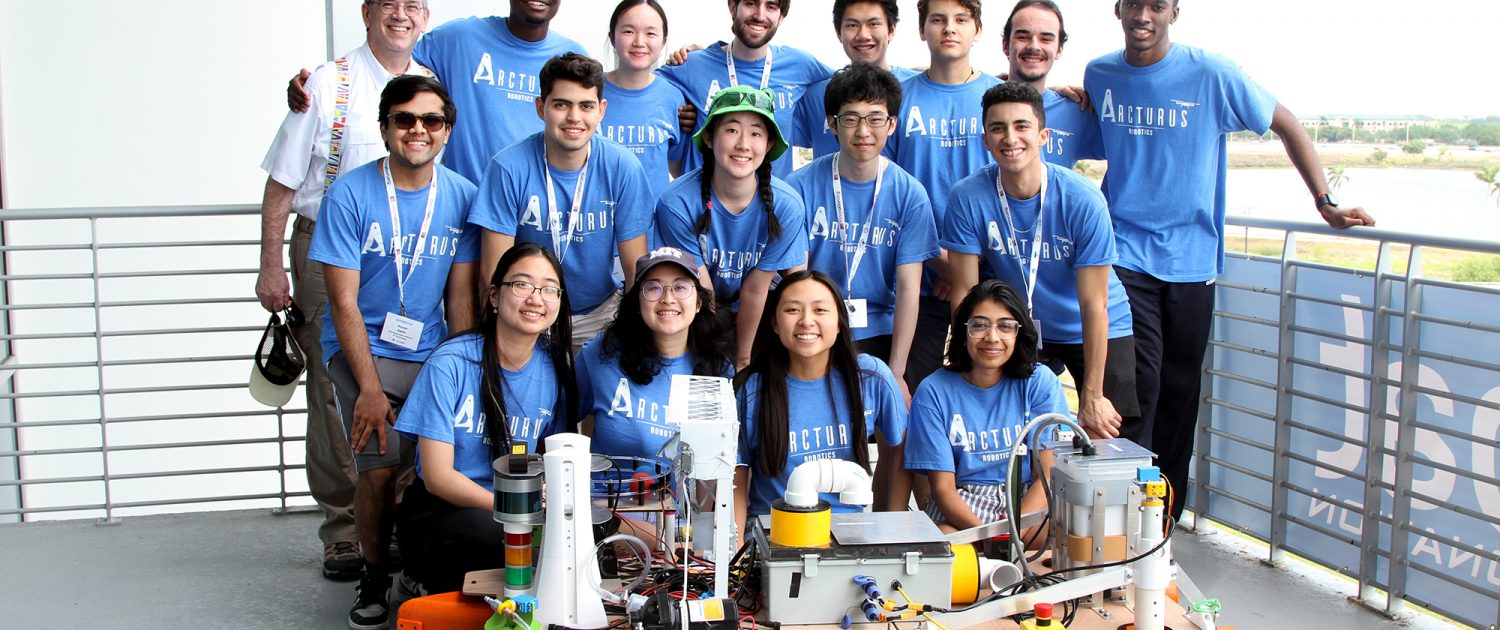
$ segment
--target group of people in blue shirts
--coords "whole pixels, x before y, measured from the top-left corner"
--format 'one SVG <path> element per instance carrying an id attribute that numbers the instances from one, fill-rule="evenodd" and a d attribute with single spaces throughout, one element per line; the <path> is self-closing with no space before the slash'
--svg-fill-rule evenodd
<path id="1" fill-rule="evenodd" d="M 975 70 L 968 53 L 982 26 L 980 0 L 920 0 L 918 21 L 932 64 L 922 72 L 890 67 L 883 58 L 899 16 L 893 0 L 835 0 L 833 24 L 853 63 L 836 71 L 796 48 L 770 44 L 790 0 L 729 0 L 734 39 L 684 53 L 681 62 L 658 67 L 668 29 L 667 12 L 654 0 L 622 0 L 609 18 L 615 70 L 577 52 L 582 47 L 546 30 L 558 2 L 513 2 L 511 18 L 465 18 L 437 28 L 416 43 L 414 57 L 437 77 L 399 76 L 381 94 L 381 128 L 390 156 L 349 172 L 326 190 L 309 255 L 329 271 L 331 307 L 323 319 L 323 352 L 355 451 L 394 467 L 383 415 L 361 415 L 370 398 L 391 396 L 394 432 L 414 444 L 416 480 L 394 513 L 407 575 L 428 591 L 454 590 L 466 571 L 499 565 L 503 532 L 491 518 L 492 460 L 519 445 L 533 453 L 550 433 L 582 430 L 601 454 L 654 458 L 674 433 L 665 421 L 671 377 L 684 373 L 733 378 L 742 423 L 736 509 L 764 515 L 798 464 L 830 457 L 871 467 L 878 510 L 903 510 L 915 502 L 945 528 L 964 528 L 995 520 L 1005 510 L 1003 457 L 1028 418 L 1070 410 L 1058 376 L 1065 367 L 1078 384 L 1080 421 L 1096 437 L 1127 436 L 1149 447 L 1171 435 L 1169 479 L 1183 485 L 1192 422 L 1170 416 L 1194 398 L 1212 307 L 1212 280 L 1222 268 L 1224 135 L 1238 129 L 1277 130 L 1298 168 L 1321 168 L 1285 124 L 1289 113 L 1229 61 L 1167 40 L 1176 0 L 1123 0 L 1116 5 L 1127 48 L 1090 63 L 1083 89 L 1046 90 L 1045 75 L 1067 41 L 1060 10 L 1050 0 L 1021 0 L 1004 23 L 1010 82 Z M 1359 208 L 1344 210 L 1312 178 L 1316 207 L 1333 226 L 1374 224 Z M 1081 158 L 1110 158 L 1103 191 L 1071 168 Z M 409 14 L 419 2 L 375 2 L 388 15 Z M 359 290 L 338 299 L 332 279 L 345 273 Z M 814 159 L 796 169 L 793 147 L 811 147 Z M 376 627 L 372 616 L 351 614 L 351 628 Z M 1023 510 L 1045 500 L 1033 489 L 1022 498 Z"/>

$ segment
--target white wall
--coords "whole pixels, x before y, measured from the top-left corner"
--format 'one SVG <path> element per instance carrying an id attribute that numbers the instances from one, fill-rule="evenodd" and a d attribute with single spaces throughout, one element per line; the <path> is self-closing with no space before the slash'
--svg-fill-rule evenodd
<path id="1" fill-rule="evenodd" d="M 67 2 L 6 2 L 0 5 L 0 132 L 3 143 L 5 206 L 14 208 L 167 204 L 242 203 L 258 199 L 264 176 L 257 173 L 259 162 L 284 112 L 282 88 L 290 69 L 320 61 L 326 45 L 322 2 L 285 0 L 264 3 L 187 0 L 71 0 Z"/>
<path id="2" fill-rule="evenodd" d="M 115 0 L 0 2 L 0 143 L 6 207 L 223 203 L 258 202 L 264 177 L 257 167 L 284 113 L 282 90 L 291 71 L 326 60 L 325 1 Z M 1300 115 L 1334 112 L 1452 115 L 1492 113 L 1500 88 L 1478 62 L 1494 55 L 1490 29 L 1500 16 L 1500 2 L 1463 0 L 1448 10 L 1421 13 L 1368 11 L 1352 0 L 1300 5 L 1293 17 L 1284 8 L 1256 10 L 1237 3 L 1185 2 L 1171 37 L 1229 55 Z M 1079 84 L 1086 61 L 1120 47 L 1123 36 L 1106 0 L 1060 0 L 1071 38 L 1050 82 Z M 830 65 L 841 66 L 845 59 L 833 35 L 829 0 L 796 0 L 775 41 L 807 49 Z M 727 38 L 729 20 L 725 0 L 661 0 L 671 19 L 671 46 Z M 583 43 L 596 56 L 607 56 L 606 22 L 614 0 L 565 0 L 553 28 Z M 989 0 L 984 9 L 985 30 L 974 50 L 976 65 L 991 73 L 1005 69 L 999 33 L 1012 2 Z M 926 65 L 926 47 L 919 39 L 915 0 L 899 0 L 902 16 L 890 60 L 902 66 Z M 333 3 L 335 53 L 342 53 L 363 41 L 358 0 L 327 0 Z M 506 0 L 431 0 L 433 27 L 455 17 L 509 13 Z M 1444 44 L 1418 54 L 1371 37 L 1405 31 L 1444 34 Z M 1389 90 L 1390 79 L 1402 76 L 1453 88 L 1440 99 L 1423 90 Z M 1430 52 L 1443 61 L 1424 61 Z"/>
<path id="3" fill-rule="evenodd" d="M 258 202 L 264 177 L 258 166 L 285 112 L 283 92 L 286 79 L 299 67 L 313 67 L 327 58 L 325 3 L 314 0 L 273 0 L 261 3 L 190 0 L 145 0 L 123 3 L 107 0 L 71 0 L 67 2 L 0 2 L 0 144 L 5 208 L 243 203 Z M 831 65 L 841 65 L 845 58 L 833 37 L 828 0 L 798 0 L 776 41 L 807 49 Z M 673 26 L 671 47 L 692 41 L 702 44 L 729 37 L 726 4 L 713 0 L 663 0 Z M 595 57 L 608 54 L 606 31 L 612 0 L 565 0 L 553 28 L 583 43 Z M 333 0 L 334 53 L 341 53 L 363 42 L 358 0 Z M 458 16 L 508 14 L 508 3 L 500 0 L 431 0 L 433 27 Z M 926 49 L 916 37 L 915 0 L 901 1 L 904 16 L 892 58 L 902 65 L 924 65 Z M 981 67 L 998 71 L 1004 67 L 997 31 L 982 38 L 975 54 Z"/>

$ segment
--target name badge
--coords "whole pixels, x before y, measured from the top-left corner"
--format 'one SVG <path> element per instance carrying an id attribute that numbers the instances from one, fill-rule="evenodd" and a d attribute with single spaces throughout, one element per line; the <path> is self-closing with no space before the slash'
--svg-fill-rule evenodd
<path id="1" fill-rule="evenodd" d="M 846 309 L 848 314 L 849 324 L 852 329 L 860 329 L 868 326 L 867 299 L 850 299 L 846 300 Z"/>
<path id="2" fill-rule="evenodd" d="M 388 312 L 379 337 L 383 341 L 413 351 L 417 350 L 424 326 L 423 322 L 408 318 L 395 313 Z"/>
<path id="3" fill-rule="evenodd" d="M 1037 346 L 1038 350 L 1041 350 L 1043 345 L 1042 336 L 1042 323 L 1040 319 L 1033 319 L 1033 324 L 1037 333 Z"/>

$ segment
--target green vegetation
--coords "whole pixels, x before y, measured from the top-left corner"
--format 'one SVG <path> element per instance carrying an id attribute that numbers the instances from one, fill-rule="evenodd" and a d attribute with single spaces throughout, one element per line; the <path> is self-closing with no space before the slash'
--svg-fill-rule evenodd
<path id="1" fill-rule="evenodd" d="M 1424 277 L 1461 282 L 1500 282 L 1500 256 L 1461 251 L 1428 248 L 1423 250 Z M 1378 255 L 1378 244 L 1359 240 L 1331 239 L 1327 240 L 1302 240 L 1298 242 L 1297 259 L 1316 263 L 1339 266 L 1366 271 L 1374 271 Z M 1282 254 L 1282 240 L 1276 239 L 1237 237 L 1231 234 L 1226 237 L 1226 251 L 1279 258 Z M 1407 268 L 1409 247 L 1397 245 L 1391 248 L 1393 273 L 1404 274 Z"/>
<path id="2" fill-rule="evenodd" d="M 1388 159 L 1389 155 L 1386 151 L 1377 148 L 1369 156 L 1370 161 L 1376 164 L 1382 164 Z"/>
<path id="3" fill-rule="evenodd" d="M 1349 180 L 1349 176 L 1345 172 L 1345 167 L 1341 166 L 1331 166 L 1326 169 L 1326 182 L 1331 192 L 1337 193 L 1343 183 L 1345 183 Z"/>
<path id="4" fill-rule="evenodd" d="M 1449 144 L 1466 145 L 1473 144 L 1491 146 L 1500 145 L 1500 116 L 1493 116 L 1483 119 L 1453 120 L 1437 121 L 1433 124 L 1414 125 L 1407 129 L 1369 130 L 1357 125 L 1352 128 L 1333 125 L 1311 126 L 1305 127 L 1309 136 L 1321 143 L 1387 143 L 1398 144 L 1417 139 L 1425 140 L 1432 144 L 1442 145 Z M 1248 135 L 1252 140 L 1255 134 L 1236 134 L 1237 139 Z M 1330 122 L 1324 117 L 1324 123 Z"/>
<path id="5" fill-rule="evenodd" d="M 1426 141 L 1419 139 L 1413 139 L 1402 144 L 1402 152 L 1409 154 L 1415 154 L 1419 155 L 1424 153 L 1427 147 Z"/>
<path id="6" fill-rule="evenodd" d="M 1494 256 L 1474 256 L 1460 261 L 1454 267 L 1452 280 L 1459 282 L 1500 282 L 1500 257 Z"/>
<path id="7" fill-rule="evenodd" d="M 1488 184 L 1489 190 L 1489 196 L 1496 201 L 1497 206 L 1500 206 L 1500 166 L 1494 165 L 1486 165 L 1475 169 L 1475 175 L 1479 180 Z"/>

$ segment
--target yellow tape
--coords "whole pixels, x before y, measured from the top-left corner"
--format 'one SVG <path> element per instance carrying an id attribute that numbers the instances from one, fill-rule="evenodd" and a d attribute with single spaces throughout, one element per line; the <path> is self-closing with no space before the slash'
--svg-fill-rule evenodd
<path id="1" fill-rule="evenodd" d="M 803 513 L 782 511 L 773 505 L 771 511 L 771 520 L 770 539 L 773 544 L 786 547 L 823 548 L 830 546 L 831 540 L 831 507 L 819 511 Z"/>
<path id="2" fill-rule="evenodd" d="M 976 550 L 972 544 L 959 544 L 953 546 L 954 556 L 954 561 L 952 573 L 952 599 L 954 604 L 967 604 L 976 601 L 979 589 L 979 568 Z"/>

